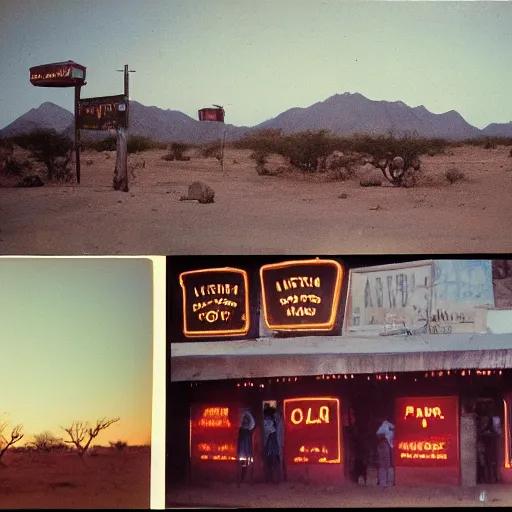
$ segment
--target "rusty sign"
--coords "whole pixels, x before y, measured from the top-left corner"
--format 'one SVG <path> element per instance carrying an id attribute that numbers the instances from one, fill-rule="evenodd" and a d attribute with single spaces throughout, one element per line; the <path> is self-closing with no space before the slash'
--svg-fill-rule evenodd
<path id="1" fill-rule="evenodd" d="M 225 112 L 223 108 L 204 108 L 198 111 L 199 121 L 215 121 L 224 123 Z"/>
<path id="2" fill-rule="evenodd" d="M 79 128 L 90 130 L 103 130 L 116 129 L 119 127 L 127 128 L 127 99 L 125 95 L 118 95 L 114 96 L 110 96 L 81 99 L 79 102 Z"/>
<path id="3" fill-rule="evenodd" d="M 86 68 L 72 61 L 66 61 L 64 62 L 54 63 L 31 67 L 30 70 L 30 81 L 34 86 L 47 87 L 72 87 L 85 85 L 86 72 Z"/>

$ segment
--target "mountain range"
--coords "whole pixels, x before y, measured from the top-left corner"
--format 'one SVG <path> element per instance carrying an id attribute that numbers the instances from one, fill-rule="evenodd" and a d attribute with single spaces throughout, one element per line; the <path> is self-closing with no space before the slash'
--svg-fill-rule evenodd
<path id="1" fill-rule="evenodd" d="M 242 127 L 216 122 L 200 122 L 179 111 L 162 109 L 154 106 L 147 106 L 135 101 L 130 101 L 130 134 L 149 137 L 155 140 L 201 143 L 221 138 L 226 128 L 226 140 L 236 140 L 248 132 L 263 129 L 279 129 L 286 133 L 326 129 L 340 136 L 365 133 L 374 135 L 393 133 L 398 136 L 407 133 L 427 137 L 457 140 L 490 136 L 501 136 L 512 137 L 512 123 L 492 123 L 482 130 L 467 123 L 459 113 L 453 110 L 440 114 L 431 113 L 423 106 L 411 107 L 400 101 L 394 102 L 371 100 L 358 93 L 335 94 L 324 101 L 316 103 L 306 108 L 292 108 L 271 119 L 252 127 Z M 74 115 L 69 111 L 50 102 L 45 102 L 40 107 L 31 109 L 0 131 L 0 139 L 32 131 L 37 128 L 50 128 L 73 137 L 73 125 Z M 82 140 L 105 138 L 108 133 L 81 130 Z"/>

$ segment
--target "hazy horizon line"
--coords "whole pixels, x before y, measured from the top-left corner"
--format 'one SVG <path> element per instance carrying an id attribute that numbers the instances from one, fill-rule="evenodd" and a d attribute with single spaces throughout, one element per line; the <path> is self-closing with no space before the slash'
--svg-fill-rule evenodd
<path id="1" fill-rule="evenodd" d="M 507 122 L 501 122 L 493 121 L 489 122 L 482 128 L 469 122 L 462 113 L 455 109 L 450 109 L 443 112 L 434 112 L 427 107 L 424 103 L 418 105 L 412 106 L 401 100 L 380 100 L 370 98 L 360 93 L 346 91 L 341 93 L 336 93 L 322 100 L 317 101 L 305 107 L 295 106 L 282 111 L 272 117 L 253 125 L 248 125 L 244 124 L 240 125 L 231 124 L 227 122 L 224 124 L 242 128 L 254 128 L 264 123 L 274 119 L 283 114 L 291 110 L 298 109 L 304 110 L 313 106 L 319 103 L 323 103 L 334 97 L 346 95 L 353 96 L 357 95 L 362 97 L 371 102 L 382 102 L 392 104 L 402 104 L 411 109 L 424 107 L 431 115 L 443 115 L 452 112 L 454 112 L 461 116 L 466 123 L 472 127 L 482 130 L 493 124 L 497 124 L 502 125 L 511 124 L 512 120 Z M 145 104 L 138 100 L 131 97 L 129 102 L 135 102 L 147 108 L 155 108 L 167 112 L 176 112 L 184 115 L 197 122 L 202 122 L 183 111 L 170 108 L 166 108 L 155 105 L 151 105 Z M 52 101 L 44 101 L 36 107 L 32 107 L 0 129 L 3 130 L 32 110 L 36 110 L 46 103 L 52 104 L 65 110 L 74 116 L 73 112 L 67 108 L 60 105 Z M 211 108 L 209 106 L 200 108 Z M 81 98 L 86 100 L 86 97 Z M 210 106 L 213 108 L 213 104 Z"/>

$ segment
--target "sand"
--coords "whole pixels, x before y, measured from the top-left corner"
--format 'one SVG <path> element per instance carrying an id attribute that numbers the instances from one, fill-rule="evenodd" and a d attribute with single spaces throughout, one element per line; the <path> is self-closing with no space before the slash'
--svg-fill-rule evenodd
<path id="1" fill-rule="evenodd" d="M 414 254 L 496 252 L 510 252 L 512 245 L 509 223 L 512 213 L 512 163 L 507 146 L 490 149 L 465 146 L 450 149 L 445 155 L 422 156 L 424 174 L 433 180 L 433 184 L 416 188 L 360 187 L 359 180 L 364 173 L 359 171 L 358 178 L 342 182 L 325 182 L 293 176 L 259 176 L 249 151 L 227 149 L 224 176 L 218 160 L 202 158 L 193 153 L 189 162 L 168 162 L 161 159 L 166 150 L 157 150 L 129 156 L 130 166 L 134 173 L 129 192 L 113 191 L 111 187 L 116 154 L 89 152 L 82 153 L 82 181 L 80 185 L 53 185 L 36 188 L 0 188 L 0 254 L 24 255 L 141 254 L 343 254 L 405 253 Z M 188 184 L 199 179 L 213 187 L 216 193 L 214 205 L 178 200 L 187 193 Z M 450 185 L 442 176 L 451 167 L 465 172 L 466 180 Z"/>
<path id="2" fill-rule="evenodd" d="M 168 489 L 166 506 L 172 508 L 210 508 L 231 507 L 308 508 L 317 507 L 321 508 L 422 507 L 503 507 L 512 505 L 512 488 L 504 484 L 496 484 L 492 486 L 480 486 L 471 489 L 458 487 L 393 487 L 381 489 L 375 485 L 359 486 L 355 484 L 348 484 L 341 486 L 329 486 L 294 484 L 286 482 L 276 485 L 260 483 L 242 484 L 239 488 L 234 484 L 175 485 Z M 485 502 L 479 501 L 480 491 L 487 490 L 487 498 Z"/>
<path id="3" fill-rule="evenodd" d="M 19 453 L 7 452 L 2 459 L 4 465 L 0 467 L 0 508 L 39 508 L 117 508 L 149 508 L 150 500 L 150 448 L 129 448 L 122 452 L 107 449 L 95 456 L 87 456 L 83 462 L 75 453 Z"/>

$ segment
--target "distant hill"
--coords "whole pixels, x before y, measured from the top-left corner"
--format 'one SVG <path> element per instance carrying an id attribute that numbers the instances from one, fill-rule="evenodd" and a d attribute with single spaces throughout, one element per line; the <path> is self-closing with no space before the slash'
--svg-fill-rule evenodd
<path id="1" fill-rule="evenodd" d="M 407 134 L 456 140 L 489 136 L 503 136 L 512 137 L 512 123 L 503 124 L 493 123 L 481 130 L 467 123 L 459 113 L 453 110 L 440 114 L 431 113 L 424 106 L 410 107 L 400 101 L 392 102 L 371 100 L 359 94 L 344 93 L 332 96 L 324 101 L 316 103 L 306 108 L 293 108 L 282 113 L 275 117 L 253 127 L 241 127 L 215 122 L 201 122 L 179 111 L 162 109 L 155 106 L 147 106 L 135 101 L 130 101 L 130 134 L 143 136 L 162 141 L 180 141 L 194 143 L 202 143 L 221 138 L 226 128 L 226 140 L 235 140 L 251 131 L 267 128 L 280 129 L 286 134 L 301 131 L 326 129 L 340 136 L 362 133 L 377 135 L 392 133 L 397 136 Z M 30 110 L 0 131 L 0 137 L 7 137 L 31 131 L 36 128 L 52 128 L 73 138 L 74 129 L 72 113 L 50 102 L 46 102 L 39 107 Z M 82 140 L 95 140 L 108 137 L 110 133 L 81 130 Z"/>
<path id="2" fill-rule="evenodd" d="M 5 138 L 29 132 L 39 128 L 55 129 L 58 133 L 62 132 L 73 122 L 74 116 L 71 112 L 51 102 L 45 102 L 38 107 L 30 110 L 18 118 L 0 131 L 0 137 Z"/>
<path id="3" fill-rule="evenodd" d="M 393 102 L 371 100 L 359 94 L 344 93 L 335 95 L 322 102 L 318 102 L 306 108 L 293 108 L 280 114 L 276 117 L 258 125 L 254 128 L 267 128 L 280 129 L 287 133 L 310 130 L 327 129 L 340 136 L 344 136 L 358 133 L 377 134 L 393 133 L 398 136 L 407 133 L 414 133 L 424 137 L 437 137 L 451 139 L 460 139 L 476 137 L 480 136 L 480 130 L 466 122 L 461 115 L 454 111 L 441 114 L 435 114 L 428 111 L 424 106 L 410 107 L 401 101 Z"/>
<path id="4" fill-rule="evenodd" d="M 501 136 L 512 137 L 512 121 L 508 123 L 492 123 L 490 124 L 482 130 L 482 134 L 489 136 Z"/>

